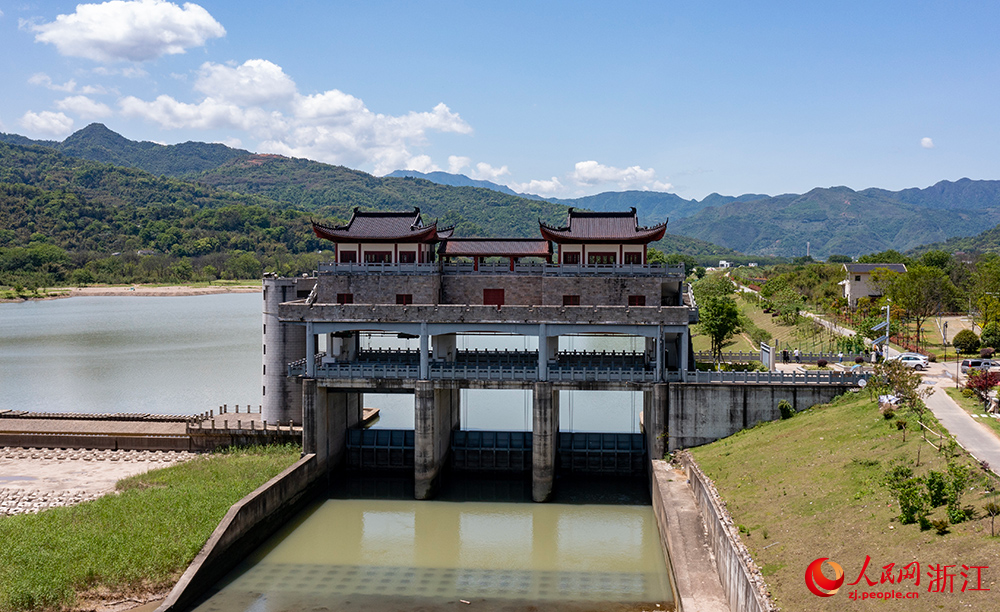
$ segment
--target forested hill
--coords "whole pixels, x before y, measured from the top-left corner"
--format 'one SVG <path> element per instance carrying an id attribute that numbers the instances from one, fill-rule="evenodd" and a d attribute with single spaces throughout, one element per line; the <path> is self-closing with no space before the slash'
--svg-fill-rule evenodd
<path id="1" fill-rule="evenodd" d="M 127 139 L 99 123 L 94 123 L 72 134 L 62 142 L 48 141 L 34 141 L 18 135 L 0 133 L 0 141 L 12 144 L 45 146 L 71 156 L 124 167 L 138 168 L 154 174 L 182 177 L 199 173 L 218 166 L 234 158 L 250 156 L 250 152 L 215 143 L 188 142 L 175 145 L 163 145 L 151 142 L 138 142 Z"/>
<path id="2" fill-rule="evenodd" d="M 873 189 L 857 192 L 845 187 L 815 189 L 803 195 L 792 194 L 746 202 L 736 202 L 704 209 L 691 217 L 671 222 L 672 231 L 730 247 L 746 253 L 786 256 L 805 256 L 808 242 L 811 255 L 822 258 L 834 254 L 854 256 L 890 249 L 905 251 L 926 243 L 939 242 L 957 236 L 972 236 L 1000 222 L 1000 181 L 960 181 L 913 192 L 890 192 Z M 929 190 L 948 194 L 947 199 L 932 198 Z"/>
<path id="3" fill-rule="evenodd" d="M 907 253 L 912 256 L 917 256 L 929 251 L 939 250 L 949 253 L 961 252 L 970 253 L 1000 253 L 1000 224 L 977 235 L 968 237 L 954 237 L 943 242 L 921 245 Z"/>
<path id="4" fill-rule="evenodd" d="M 310 219 L 315 218 L 331 223 L 344 223 L 352 206 L 393 210 L 421 204 L 426 218 L 458 223 L 462 235 L 537 235 L 537 218 L 562 223 L 566 208 L 556 204 L 514 198 L 483 189 L 441 187 L 420 179 L 381 179 L 344 168 L 285 158 L 250 156 L 214 175 L 220 185 L 242 189 L 243 193 L 192 182 L 68 156 L 47 147 L 0 144 L 0 286 L 37 287 L 96 282 L 180 282 L 221 278 L 258 278 L 264 269 L 284 274 L 306 273 L 331 256 L 318 252 L 330 245 L 312 235 Z M 728 256 L 731 252 L 699 241 L 669 236 L 659 244 L 671 254 L 680 250 L 692 256 Z"/>
<path id="5" fill-rule="evenodd" d="M 559 225 L 566 220 L 566 206 L 543 201 L 526 199 L 480 188 L 442 186 L 423 179 L 379 177 L 348 168 L 301 159 L 272 155 L 253 155 L 248 157 L 236 159 L 198 175 L 197 182 L 225 190 L 263 195 L 289 206 L 316 214 L 347 219 L 355 206 L 379 210 L 398 210 L 419 207 L 427 220 L 437 219 L 443 225 L 456 225 L 456 235 L 471 236 L 538 236 L 538 219 Z"/>

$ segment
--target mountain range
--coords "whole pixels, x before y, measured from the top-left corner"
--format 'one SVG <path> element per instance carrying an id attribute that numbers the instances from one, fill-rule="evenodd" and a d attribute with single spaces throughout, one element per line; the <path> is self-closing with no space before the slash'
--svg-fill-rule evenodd
<path id="1" fill-rule="evenodd" d="M 950 239 L 974 236 L 1000 223 L 1000 181 L 976 180 L 943 181 L 924 189 L 887 190 L 874 188 L 857 191 L 844 187 L 817 188 L 803 194 L 725 196 L 714 193 L 700 200 L 688 200 L 671 193 L 643 191 L 608 192 L 575 199 L 551 199 L 513 193 L 508 187 L 443 172 L 423 174 L 407 170 L 380 177 L 340 166 L 274 155 L 260 155 L 223 145 L 194 142 L 171 145 L 131 141 L 100 124 L 91 124 L 61 141 L 34 141 L 15 134 L 0 134 L 0 142 L 48 147 L 67 155 L 192 181 L 224 191 L 262 195 L 284 206 L 344 220 L 355 205 L 383 209 L 418 206 L 430 217 L 455 226 L 461 235 L 535 235 L 538 219 L 551 223 L 563 223 L 567 206 L 600 211 L 636 208 L 642 224 L 656 224 L 669 218 L 669 236 L 659 247 L 699 256 L 732 256 L 737 251 L 756 256 L 800 256 L 808 253 L 820 259 L 831 254 L 859 255 L 891 248 L 902 251 Z"/>

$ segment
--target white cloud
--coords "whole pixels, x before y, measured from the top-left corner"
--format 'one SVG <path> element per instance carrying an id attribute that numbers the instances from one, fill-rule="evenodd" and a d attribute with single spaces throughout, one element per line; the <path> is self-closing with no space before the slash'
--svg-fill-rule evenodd
<path id="1" fill-rule="evenodd" d="M 932 138 L 923 137 L 920 142 L 921 147 L 928 149 L 934 148 L 934 144 Z"/>
<path id="2" fill-rule="evenodd" d="M 34 85 L 42 86 L 50 90 L 68 93 L 80 93 L 85 95 L 100 94 L 108 93 L 103 87 L 97 86 L 85 86 L 78 88 L 75 80 L 71 79 L 62 84 L 54 83 L 50 76 L 44 73 L 37 73 L 28 78 L 28 83 Z"/>
<path id="3" fill-rule="evenodd" d="M 232 148 L 242 148 L 243 144 L 241 139 L 234 137 L 229 137 L 218 142 Z"/>
<path id="4" fill-rule="evenodd" d="M 449 171 L 450 173 L 455 174 L 461 173 L 463 169 L 471 164 L 471 158 L 452 155 L 448 157 Z"/>
<path id="5" fill-rule="evenodd" d="M 53 22 L 42 24 L 28 24 L 28 28 L 36 32 L 35 41 L 54 44 L 61 55 L 85 58 L 104 63 L 124 60 L 140 62 L 171 54 L 180 54 L 193 47 L 201 46 L 209 39 L 225 36 L 225 28 L 198 4 L 186 3 L 182 7 L 162 0 L 111 0 L 100 4 L 78 4 L 74 13 L 66 15 L 58 15 Z"/>
<path id="6" fill-rule="evenodd" d="M 504 176 L 510 174 L 508 167 L 505 165 L 498 168 L 494 168 L 489 164 L 482 162 L 476 164 L 476 170 L 470 173 L 471 178 L 479 180 L 485 180 L 495 182 Z"/>
<path id="7" fill-rule="evenodd" d="M 130 95 L 118 101 L 124 116 L 143 118 L 170 129 L 238 129 L 247 131 L 257 142 L 257 150 L 370 169 L 377 175 L 417 165 L 437 168 L 430 159 L 411 149 L 426 144 L 430 132 L 472 133 L 472 127 L 442 102 L 429 111 L 414 111 L 401 115 L 389 115 L 372 112 L 361 99 L 336 89 L 308 95 L 298 93 L 296 84 L 277 64 L 257 58 L 237 66 L 207 62 L 200 67 L 194 87 L 204 98 L 193 104 L 163 94 L 150 102 Z M 508 173 L 506 168 L 495 169 L 488 165 L 477 166 L 477 172 L 493 177 Z"/>
<path id="8" fill-rule="evenodd" d="M 72 113 L 84 119 L 88 119 L 106 117 L 112 114 L 112 110 L 105 104 L 93 100 L 82 95 L 68 97 L 58 101 L 55 104 L 58 109 Z"/>
<path id="9" fill-rule="evenodd" d="M 535 179 L 525 183 L 510 183 L 509 186 L 515 191 L 520 193 L 540 195 L 552 195 L 557 194 L 563 191 L 564 187 L 557 177 L 553 177 L 549 180 L 541 180 Z"/>
<path id="10" fill-rule="evenodd" d="M 427 155 L 418 155 L 407 161 L 405 169 L 412 170 L 424 173 L 439 171 L 441 169 L 432 162 L 431 158 Z"/>
<path id="11" fill-rule="evenodd" d="M 144 118 L 157 122 L 164 128 L 175 129 L 183 128 L 204 129 L 232 128 L 264 131 L 280 126 L 283 122 L 279 114 L 252 107 L 245 109 L 237 105 L 208 97 L 198 104 L 191 104 L 180 102 L 170 96 L 162 95 L 149 103 L 133 96 L 127 96 L 118 102 L 124 116 Z"/>
<path id="12" fill-rule="evenodd" d="M 110 68 L 102 66 L 93 68 L 93 73 L 104 76 L 122 76 L 126 78 L 139 78 L 147 76 L 149 73 L 143 69 L 137 66 L 128 66 L 120 68 Z"/>
<path id="13" fill-rule="evenodd" d="M 621 186 L 639 185 L 654 181 L 656 172 L 652 169 L 643 169 L 638 166 L 634 166 L 622 169 L 611 166 L 606 166 L 592 160 L 588 161 L 577 162 L 572 177 L 576 182 L 585 185 L 596 185 L 602 183 L 612 182 L 617 183 Z"/>
<path id="14" fill-rule="evenodd" d="M 237 67 L 229 66 L 207 62 L 201 66 L 195 88 L 198 91 L 214 98 L 243 105 L 262 105 L 283 103 L 291 100 L 297 94 L 295 83 L 283 72 L 282 68 L 267 60 L 256 59 L 247 61 Z"/>
<path id="15" fill-rule="evenodd" d="M 28 111 L 21 118 L 19 124 L 31 133 L 36 133 L 54 136 L 63 136 L 69 134 L 73 126 L 73 120 L 62 112 L 57 113 L 49 111 L 43 111 L 39 113 Z"/>

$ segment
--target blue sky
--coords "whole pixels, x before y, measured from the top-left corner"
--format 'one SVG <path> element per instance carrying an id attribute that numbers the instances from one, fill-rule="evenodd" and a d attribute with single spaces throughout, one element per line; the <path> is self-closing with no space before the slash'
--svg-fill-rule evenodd
<path id="1" fill-rule="evenodd" d="M 699 199 L 712 192 L 782 194 L 842 184 L 855 189 L 925 187 L 943 179 L 999 179 L 1000 133 L 998 85 L 1000 2 L 501 2 L 225 2 L 173 3 L 154 0 L 85 3 L 0 1 L 0 131 L 58 140 L 96 120 L 131 139 L 161 142 L 218 141 L 255 151 L 305 157 L 382 174 L 401 168 L 451 171 L 506 184 L 519 191 L 570 198 L 609 190 L 652 189 Z"/>

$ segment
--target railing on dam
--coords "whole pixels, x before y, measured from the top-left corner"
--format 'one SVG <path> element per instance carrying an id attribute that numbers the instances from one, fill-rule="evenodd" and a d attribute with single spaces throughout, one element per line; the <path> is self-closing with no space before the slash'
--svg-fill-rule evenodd
<path id="1" fill-rule="evenodd" d="M 456 275 L 507 275 L 511 274 L 549 276 L 651 276 L 684 279 L 686 275 L 684 265 L 657 264 L 630 264 L 612 265 L 580 264 L 576 265 L 562 264 L 525 263 L 517 262 L 512 266 L 508 263 L 479 263 L 478 266 L 471 262 L 441 263 L 347 263 L 325 262 L 319 264 L 317 272 L 322 275 L 426 275 L 433 274 Z"/>
<path id="2" fill-rule="evenodd" d="M 816 371 L 794 372 L 775 371 L 753 372 L 709 372 L 703 371 L 689 372 L 685 382 L 694 383 L 727 383 L 750 384 L 764 384 L 857 385 L 860 381 L 868 379 L 869 374 L 818 370 Z"/>

